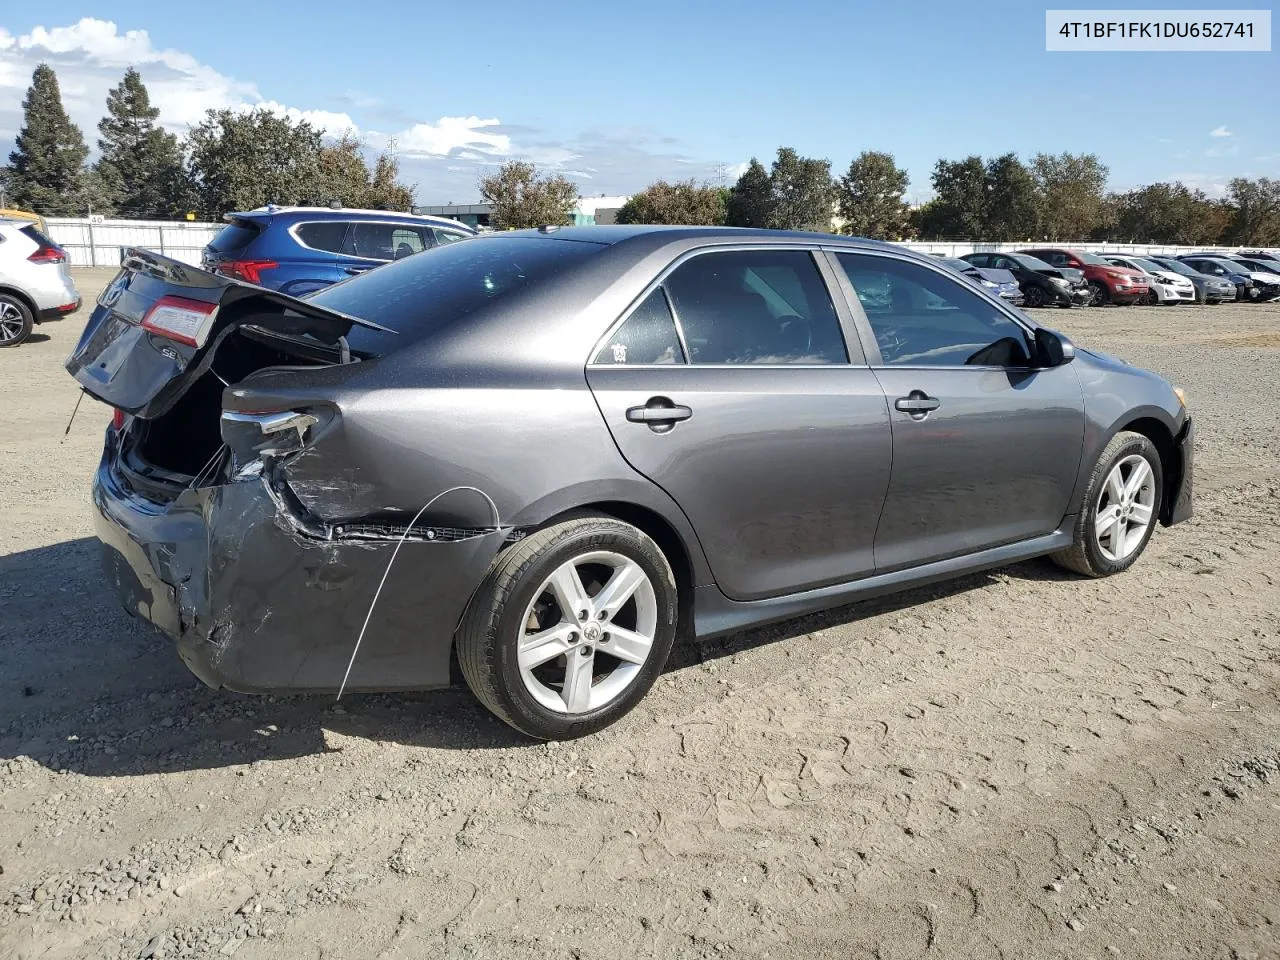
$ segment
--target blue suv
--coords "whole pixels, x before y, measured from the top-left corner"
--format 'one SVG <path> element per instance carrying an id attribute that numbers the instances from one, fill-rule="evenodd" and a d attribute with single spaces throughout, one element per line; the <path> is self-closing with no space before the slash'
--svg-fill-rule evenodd
<path id="1" fill-rule="evenodd" d="M 268 206 L 250 211 L 226 214 L 227 224 L 203 250 L 202 266 L 207 270 L 296 296 L 301 296 L 383 264 L 433 247 L 474 237 L 475 230 L 450 219 L 383 211 L 324 208 L 284 207 Z"/>

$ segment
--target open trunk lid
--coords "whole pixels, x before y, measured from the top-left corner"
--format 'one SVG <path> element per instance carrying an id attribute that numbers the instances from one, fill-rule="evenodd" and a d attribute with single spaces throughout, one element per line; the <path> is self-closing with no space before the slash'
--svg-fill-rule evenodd
<path id="1" fill-rule="evenodd" d="M 145 420 L 163 416 L 208 369 L 219 342 L 239 326 L 249 324 L 270 332 L 337 348 L 354 325 L 394 334 L 388 327 L 225 276 L 218 275 L 149 251 L 129 248 L 122 259 L 122 270 L 103 292 L 76 347 L 64 365 L 87 392 L 118 410 Z"/>

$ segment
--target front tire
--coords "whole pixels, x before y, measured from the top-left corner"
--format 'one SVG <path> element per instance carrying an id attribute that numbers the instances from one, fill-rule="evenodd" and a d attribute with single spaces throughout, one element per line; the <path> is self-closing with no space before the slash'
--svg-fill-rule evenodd
<path id="1" fill-rule="evenodd" d="M 1158 519 L 1163 488 L 1163 472 L 1159 454 L 1151 440 L 1142 434 L 1124 431 L 1112 438 L 1096 463 L 1076 519 L 1074 544 L 1051 558 L 1061 566 L 1087 577 L 1103 577 L 1122 572 L 1133 565 L 1146 548 Z"/>
<path id="2" fill-rule="evenodd" d="M 1107 287 L 1099 281 L 1092 280 L 1087 283 L 1093 293 L 1093 295 L 1090 301 L 1090 306 L 1098 307 L 1105 306 L 1110 302 L 1110 293 Z"/>
<path id="3" fill-rule="evenodd" d="M 30 310 L 23 301 L 9 294 L 0 294 L 0 348 L 17 346 L 27 340 L 32 332 L 34 319 Z"/>
<path id="4" fill-rule="evenodd" d="M 610 517 L 592 516 L 564 521 L 535 532 L 500 555 L 473 598 L 457 635 L 458 660 L 469 688 L 486 708 L 520 732 L 541 740 L 567 740 L 593 733 L 617 721 L 640 701 L 661 673 L 676 636 L 678 601 L 675 577 L 658 544 L 637 528 Z"/>
<path id="5" fill-rule="evenodd" d="M 1043 290 L 1037 286 L 1033 285 L 1029 285 L 1024 295 L 1024 306 L 1033 309 L 1045 306 L 1045 295 Z"/>

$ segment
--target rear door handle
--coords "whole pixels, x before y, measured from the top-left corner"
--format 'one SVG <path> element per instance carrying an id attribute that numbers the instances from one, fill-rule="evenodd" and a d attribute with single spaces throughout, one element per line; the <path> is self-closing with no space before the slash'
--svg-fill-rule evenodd
<path id="1" fill-rule="evenodd" d="M 626 409 L 626 417 L 629 422 L 645 423 L 658 432 L 669 430 L 678 422 L 690 419 L 694 413 L 690 407 L 676 404 L 666 397 L 653 397 L 643 406 L 637 406 Z"/>
<path id="2" fill-rule="evenodd" d="M 344 272 L 351 275 L 355 275 L 365 272 L 373 268 L 369 266 L 350 266 L 343 268 Z"/>
<path id="3" fill-rule="evenodd" d="M 669 407 L 634 407 L 627 410 L 627 419 L 632 422 L 651 423 L 677 422 L 690 419 L 692 415 L 692 411 L 690 407 L 677 405 Z"/>
<path id="4" fill-rule="evenodd" d="M 895 402 L 895 408 L 900 411 L 908 413 L 915 419 L 922 419 L 931 411 L 938 409 L 941 404 L 940 400 L 929 396 L 922 391 L 914 390 L 906 397 L 900 397 Z"/>

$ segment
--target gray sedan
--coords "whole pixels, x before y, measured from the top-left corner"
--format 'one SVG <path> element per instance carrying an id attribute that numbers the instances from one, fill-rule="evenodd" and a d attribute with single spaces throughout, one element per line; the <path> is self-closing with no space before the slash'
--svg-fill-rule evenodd
<path id="1" fill-rule="evenodd" d="M 569 738 L 596 731 L 630 711 L 657 678 L 678 635 L 713 636 L 1044 554 L 1086 577 L 1122 573 L 1138 559 L 1156 528 L 1191 516 L 1193 428 L 1180 392 L 1154 374 L 1075 346 L 933 261 L 888 244 L 822 235 L 709 228 L 588 227 L 497 233 L 407 258 L 298 300 L 135 250 L 101 299 L 67 368 L 85 389 L 116 409 L 91 494 L 110 581 L 126 609 L 165 630 L 190 668 L 208 684 L 249 692 L 427 689 L 461 678 L 495 715 L 534 738 Z"/>

